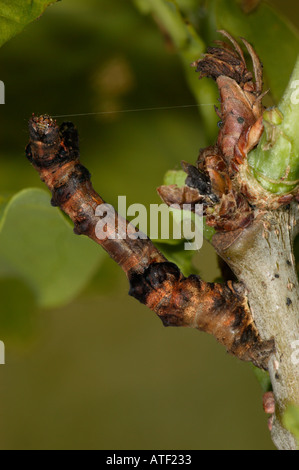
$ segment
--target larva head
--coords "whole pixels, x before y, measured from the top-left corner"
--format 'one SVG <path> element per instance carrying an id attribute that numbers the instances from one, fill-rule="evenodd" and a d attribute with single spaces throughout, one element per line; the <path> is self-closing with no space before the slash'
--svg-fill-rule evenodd
<path id="1" fill-rule="evenodd" d="M 56 122 L 50 117 L 46 115 L 38 116 L 33 115 L 29 122 L 29 128 L 30 136 L 32 141 L 41 142 L 45 144 L 52 145 L 56 143 L 59 138 L 59 128 Z"/>

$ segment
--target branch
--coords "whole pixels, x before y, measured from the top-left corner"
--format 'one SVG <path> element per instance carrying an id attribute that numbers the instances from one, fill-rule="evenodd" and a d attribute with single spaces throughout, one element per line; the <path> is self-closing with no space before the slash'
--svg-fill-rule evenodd
<path id="1" fill-rule="evenodd" d="M 209 141 L 213 141 L 215 137 L 215 132 L 217 121 L 217 117 L 214 112 L 212 104 L 217 102 L 217 93 L 215 88 L 211 82 L 207 80 L 198 82 L 197 78 L 189 65 L 194 61 L 194 58 L 199 57 L 204 53 L 206 45 L 195 29 L 191 22 L 183 17 L 176 0 L 134 0 L 137 7 L 143 13 L 151 13 L 153 17 L 164 34 L 171 40 L 179 54 L 190 90 L 199 105 L 199 110 L 202 117 L 202 123 Z"/>
<path id="2" fill-rule="evenodd" d="M 109 211 L 103 200 L 93 189 L 88 171 L 79 161 L 78 133 L 71 123 L 65 123 L 60 127 L 48 116 L 34 117 L 29 121 L 30 142 L 27 148 L 27 156 L 52 194 L 52 205 L 60 207 L 71 219 L 75 225 L 75 233 L 86 235 L 104 248 L 108 253 L 121 267 L 127 275 L 130 285 L 130 294 L 158 314 L 165 326 L 182 326 L 195 328 L 212 334 L 232 354 L 245 361 L 251 361 L 260 368 L 267 369 L 269 358 L 274 350 L 273 340 L 261 341 L 247 303 L 247 298 L 242 285 L 230 282 L 223 284 L 212 284 L 204 282 L 196 275 L 185 278 L 176 265 L 167 261 L 148 238 L 144 239 L 134 238 L 137 228 L 117 215 L 116 237 L 114 220 L 106 217 L 106 230 L 107 236 L 102 239 L 97 238 L 97 225 Z M 125 229 L 128 235 L 123 239 L 118 239 L 117 234 L 121 234 Z M 98 215 L 99 209 L 103 208 L 102 215 Z"/>
<path id="3" fill-rule="evenodd" d="M 275 337 L 276 351 L 269 363 L 269 371 L 276 404 L 275 417 L 272 428 L 272 439 L 280 450 L 297 449 L 295 438 L 284 428 L 284 415 L 289 405 L 299 406 L 299 367 L 294 355 L 295 348 L 299 343 L 299 288 L 293 252 L 293 231 L 296 227 L 296 221 L 298 217 L 298 203 L 292 203 L 290 209 L 283 208 L 277 211 L 269 212 L 263 219 L 255 221 L 239 238 L 235 243 L 225 250 L 221 250 L 220 253 L 240 280 L 244 282 L 248 290 L 249 303 L 261 338 Z"/>

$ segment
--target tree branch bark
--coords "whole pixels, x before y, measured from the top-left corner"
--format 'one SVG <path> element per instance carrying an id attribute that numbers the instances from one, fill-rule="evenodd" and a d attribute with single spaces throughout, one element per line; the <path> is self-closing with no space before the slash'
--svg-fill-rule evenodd
<path id="1" fill-rule="evenodd" d="M 232 245 L 227 248 L 217 241 L 217 234 L 212 242 L 220 255 L 228 264 L 241 282 L 247 287 L 249 304 L 260 335 L 264 339 L 275 337 L 276 352 L 271 358 L 269 364 L 269 371 L 276 403 L 276 411 L 272 431 L 272 437 L 274 442 L 279 449 L 288 450 L 297 449 L 297 444 L 293 436 L 282 426 L 282 418 L 289 403 L 299 406 L 299 365 L 294 357 L 294 345 L 298 344 L 299 336 L 299 288 L 293 252 L 293 239 L 297 231 L 298 211 L 298 203 L 292 203 L 292 205 L 273 212 L 269 212 L 245 231 L 241 235 Z"/>

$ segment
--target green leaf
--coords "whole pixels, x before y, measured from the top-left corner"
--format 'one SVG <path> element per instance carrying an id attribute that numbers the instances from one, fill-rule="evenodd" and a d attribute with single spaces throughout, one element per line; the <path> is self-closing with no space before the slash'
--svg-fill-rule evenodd
<path id="1" fill-rule="evenodd" d="M 187 176 L 186 172 L 182 170 L 170 170 L 165 174 L 163 184 L 169 186 L 167 185 L 171 185 L 175 184 L 179 187 L 184 187 Z"/>
<path id="2" fill-rule="evenodd" d="M 187 177 L 186 173 L 182 170 L 170 170 L 165 174 L 163 184 L 166 185 L 172 185 L 176 184 L 179 188 L 185 185 L 185 181 Z M 207 218 L 203 217 L 203 236 L 206 240 L 211 241 L 212 237 L 216 233 L 214 229 L 206 224 L 206 219 Z M 166 243 L 172 245 L 180 243 L 180 240 L 178 243 L 174 240 L 158 240 L 159 243 Z M 194 221 L 194 216 L 191 212 L 190 216 Z M 174 213 L 175 215 L 175 210 Z"/>
<path id="3" fill-rule="evenodd" d="M 105 255 L 103 250 L 86 237 L 76 237 L 73 233 L 72 227 L 59 210 L 51 207 L 49 194 L 45 191 L 37 189 L 27 189 L 20 192 L 10 199 L 5 208 L 0 226 L 0 278 L 12 278 L 21 280 L 29 286 L 34 293 L 37 302 L 40 307 L 54 307 L 68 302 L 77 296 L 94 274 Z"/>
<path id="4" fill-rule="evenodd" d="M 299 52 L 299 33 L 291 23 L 279 12 L 267 3 L 262 2 L 256 10 L 249 14 L 245 14 L 242 9 L 239 1 L 233 0 L 210 0 L 208 14 L 214 13 L 215 25 L 217 29 L 225 29 L 231 34 L 236 37 L 244 37 L 253 44 L 263 63 L 265 76 L 272 95 L 276 103 L 280 100 L 287 85 Z"/>
<path id="5" fill-rule="evenodd" d="M 251 366 L 256 377 L 261 386 L 263 393 L 265 393 L 271 391 L 272 391 L 272 386 L 270 377 L 268 372 L 251 365 Z"/>
<path id="6" fill-rule="evenodd" d="M 193 258 L 197 251 L 187 250 L 184 249 L 184 243 L 180 242 L 180 245 L 173 245 L 164 243 L 154 242 L 155 246 L 160 250 L 169 261 L 175 263 L 179 268 L 183 274 L 187 277 L 192 274 L 196 274 L 196 269 L 193 264 Z"/>
<path id="7" fill-rule="evenodd" d="M 297 440 L 299 447 L 299 407 L 293 405 L 289 405 L 287 408 L 283 417 L 283 422 L 285 427 L 294 435 Z"/>
<path id="8" fill-rule="evenodd" d="M 22 31 L 25 27 L 28 24 L 41 16 L 45 9 L 50 5 L 56 2 L 58 0 L 1 0 L 0 5 L 0 46 L 1 46 L 14 36 Z"/>

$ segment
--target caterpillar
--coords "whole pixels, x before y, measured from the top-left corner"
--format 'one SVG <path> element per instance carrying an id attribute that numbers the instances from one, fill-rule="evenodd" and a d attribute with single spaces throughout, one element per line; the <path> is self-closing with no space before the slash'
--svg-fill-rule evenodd
<path id="1" fill-rule="evenodd" d="M 130 286 L 129 294 L 147 306 L 159 316 L 165 326 L 180 326 L 191 327 L 212 334 L 232 354 L 245 361 L 251 361 L 260 368 L 267 369 L 268 361 L 275 348 L 273 340 L 264 341 L 260 338 L 252 317 L 243 285 L 230 281 L 224 284 L 208 283 L 201 280 L 199 276 L 193 275 L 186 278 L 175 264 L 168 261 L 149 239 L 134 239 L 130 238 L 118 239 L 98 239 L 96 235 L 96 226 L 100 217 L 96 215 L 97 207 L 105 203 L 92 187 L 90 173 L 80 162 L 78 132 L 72 123 L 64 123 L 60 126 L 48 116 L 38 116 L 33 115 L 29 122 L 30 141 L 26 149 L 26 154 L 28 159 L 52 193 L 52 205 L 60 207 L 75 224 L 75 233 L 88 236 L 104 248 L 126 273 Z M 211 191 L 210 183 L 206 180 L 201 188 L 209 195 L 211 205 L 219 200 Z M 187 169 L 190 174 L 190 184 L 197 179 L 198 170 Z M 118 221 L 121 225 L 129 223 L 118 216 Z M 108 223 L 107 232 L 111 230 Z"/>

